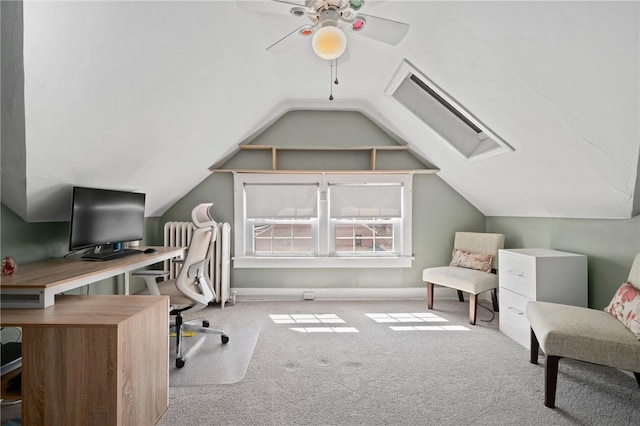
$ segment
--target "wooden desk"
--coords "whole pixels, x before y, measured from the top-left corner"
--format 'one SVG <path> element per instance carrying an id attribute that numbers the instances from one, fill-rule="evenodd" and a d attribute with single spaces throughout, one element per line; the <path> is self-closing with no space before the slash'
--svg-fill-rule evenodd
<path id="1" fill-rule="evenodd" d="M 0 325 L 22 327 L 22 425 L 154 425 L 168 406 L 168 316 L 169 300 L 167 296 L 145 296 L 97 295 L 93 296 L 58 296 L 55 305 L 45 309 L 1 309 Z"/>
<path id="2" fill-rule="evenodd" d="M 51 306 L 55 303 L 54 295 L 105 279 L 124 274 L 124 294 L 129 294 L 129 273 L 134 270 L 183 255 L 185 248 L 165 247 L 153 247 L 158 251 L 148 254 L 141 253 L 107 261 L 91 261 L 83 260 L 78 256 L 66 258 L 52 259 L 18 266 L 16 272 L 10 276 L 3 276 L 0 282 L 0 303 L 3 308 L 45 308 Z M 143 250 L 147 247 L 139 247 Z"/>

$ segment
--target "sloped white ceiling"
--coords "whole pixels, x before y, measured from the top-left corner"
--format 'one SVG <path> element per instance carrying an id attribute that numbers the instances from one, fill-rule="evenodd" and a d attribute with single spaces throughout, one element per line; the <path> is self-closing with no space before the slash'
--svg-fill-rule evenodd
<path id="1" fill-rule="evenodd" d="M 288 110 L 314 108 L 359 110 L 414 147 L 440 169 L 440 176 L 486 215 L 593 218 L 628 218 L 638 212 L 640 147 L 640 2 L 565 2 L 484 2 L 382 1 L 365 12 L 411 24 L 408 35 L 396 47 L 348 33 L 350 61 L 339 65 L 339 85 L 334 87 L 335 101 L 329 102 L 329 65 L 312 55 L 308 39 L 297 40 L 287 49 L 266 53 L 265 48 L 301 24 L 298 17 L 246 12 L 233 1 L 191 1 L 23 2 L 24 71 L 24 141 L 16 131 L 2 139 L 3 202 L 29 221 L 69 220 L 67 209 L 72 184 L 147 192 L 147 216 L 158 216 L 208 175 L 208 167 Z M 512 146 L 516 151 L 471 163 L 454 152 L 423 124 L 383 93 L 403 58 L 411 62 Z M 3 114 L 12 111 L 3 93 Z M 14 127 L 20 127 L 19 117 L 10 116 Z M 23 156 L 24 167 L 10 167 Z"/>

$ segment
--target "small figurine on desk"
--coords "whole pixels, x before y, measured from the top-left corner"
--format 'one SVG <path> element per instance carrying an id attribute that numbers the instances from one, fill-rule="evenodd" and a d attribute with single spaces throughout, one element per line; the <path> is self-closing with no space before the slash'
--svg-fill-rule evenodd
<path id="1" fill-rule="evenodd" d="M 16 263 L 15 263 L 14 259 L 9 256 L 6 256 L 2 261 L 2 275 L 5 276 L 12 275 L 15 271 L 17 267 Z"/>

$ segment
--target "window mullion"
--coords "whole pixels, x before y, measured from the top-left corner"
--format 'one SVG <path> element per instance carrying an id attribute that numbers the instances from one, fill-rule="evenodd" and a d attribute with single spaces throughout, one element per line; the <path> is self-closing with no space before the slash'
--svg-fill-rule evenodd
<path id="1" fill-rule="evenodd" d="M 331 236 L 334 233 L 329 224 L 329 203 L 327 199 L 327 189 L 324 183 L 322 183 L 318 190 L 320 191 L 318 214 L 318 256 L 324 257 L 329 256 L 330 248 L 329 241 L 332 241 Z"/>

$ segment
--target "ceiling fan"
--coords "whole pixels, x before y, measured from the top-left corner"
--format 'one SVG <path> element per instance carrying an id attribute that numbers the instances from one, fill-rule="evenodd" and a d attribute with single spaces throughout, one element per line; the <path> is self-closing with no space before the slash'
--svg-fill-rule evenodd
<path id="1" fill-rule="evenodd" d="M 305 18 L 310 22 L 303 24 L 265 49 L 270 50 L 284 41 L 291 38 L 312 36 L 312 47 L 317 56 L 323 59 L 331 61 L 337 59 L 343 55 L 347 46 L 345 30 L 383 42 L 387 44 L 394 45 L 401 41 L 409 30 L 409 24 L 388 19 L 361 13 L 365 5 L 365 0 L 289 0 L 251 1 L 236 0 L 240 8 L 270 13 L 289 13 L 296 17 Z"/>

